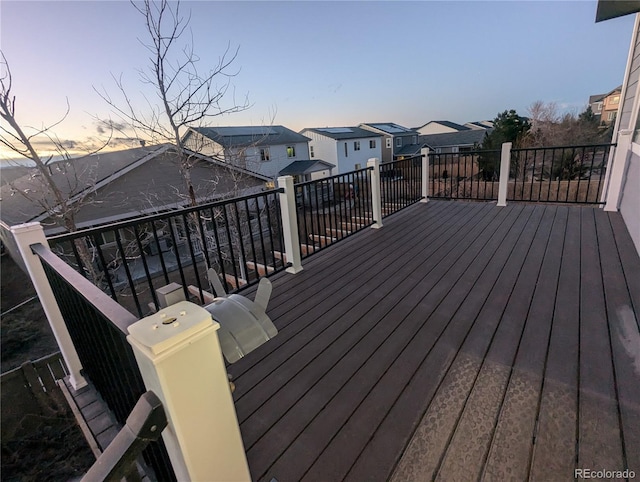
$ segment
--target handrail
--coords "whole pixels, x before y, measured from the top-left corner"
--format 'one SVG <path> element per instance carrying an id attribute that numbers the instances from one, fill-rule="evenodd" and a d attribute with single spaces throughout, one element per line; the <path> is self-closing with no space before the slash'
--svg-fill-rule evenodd
<path id="1" fill-rule="evenodd" d="M 132 470 L 132 466 L 148 444 L 159 439 L 163 430 L 169 424 L 161 401 L 153 391 L 148 391 L 141 396 L 128 417 L 124 426 L 84 476 L 80 479 L 84 482 L 107 481 L 119 481 Z"/>
<path id="2" fill-rule="evenodd" d="M 31 249 L 34 254 L 38 255 L 40 259 L 63 277 L 69 285 L 107 319 L 111 321 L 124 335 L 128 335 L 128 326 L 139 320 L 135 316 L 119 304 L 105 295 L 106 294 L 40 243 L 31 246 Z"/>
<path id="3" fill-rule="evenodd" d="M 169 216 L 173 217 L 199 211 L 206 209 L 210 209 L 255 198 L 284 192 L 283 188 L 278 188 L 239 197 L 235 197 L 213 202 L 200 204 L 178 209 L 165 211 L 154 215 L 142 215 L 134 218 L 105 225 L 52 236 L 48 237 L 49 240 L 59 242 L 66 241 L 94 234 L 98 234 L 106 231 L 128 227 L 137 225 L 141 222 L 150 222 L 167 218 Z"/>
<path id="4" fill-rule="evenodd" d="M 324 182 L 331 181 L 335 179 L 345 177 L 343 176 L 348 176 L 352 174 L 360 173 L 373 170 L 373 167 L 366 167 L 364 168 L 355 170 L 335 175 L 314 180 L 301 182 L 299 183 L 295 183 L 295 186 L 303 186 L 313 184 L 320 182 Z"/>

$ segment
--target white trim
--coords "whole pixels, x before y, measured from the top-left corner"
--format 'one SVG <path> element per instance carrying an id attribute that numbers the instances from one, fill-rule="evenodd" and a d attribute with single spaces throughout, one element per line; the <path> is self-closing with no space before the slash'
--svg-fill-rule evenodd
<path id="1" fill-rule="evenodd" d="M 640 26 L 640 13 L 637 13 L 635 19 L 634 26 L 631 38 L 624 78 L 620 96 L 622 100 L 619 105 L 618 112 L 615 121 L 613 133 L 612 142 L 617 144 L 620 132 L 621 112 L 626 97 L 631 67 L 633 60 L 634 52 Z M 611 174 L 616 152 L 618 147 L 610 150 L 602 193 L 600 201 L 606 203 L 611 180 Z M 632 121 L 634 118 L 634 112 L 632 112 Z M 638 99 L 634 99 L 634 106 Z M 635 119 L 637 119 L 637 112 L 636 115 Z M 633 125 L 635 129 L 635 124 L 631 124 Z M 640 85 L 640 81 L 637 83 Z"/>

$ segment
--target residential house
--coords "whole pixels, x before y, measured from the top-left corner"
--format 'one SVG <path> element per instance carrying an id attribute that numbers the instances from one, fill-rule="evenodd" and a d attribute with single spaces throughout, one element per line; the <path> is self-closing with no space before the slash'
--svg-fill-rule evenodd
<path id="1" fill-rule="evenodd" d="M 485 120 L 481 121 L 478 121 L 468 122 L 464 124 L 465 127 L 469 127 L 471 129 L 476 129 L 483 130 L 490 129 L 494 127 L 494 125 L 493 121 L 489 120 Z"/>
<path id="2" fill-rule="evenodd" d="M 195 151 L 236 166 L 255 172 L 273 179 L 277 178 L 283 170 L 296 161 L 310 161 L 308 138 L 283 126 L 275 125 L 271 126 L 202 127 L 198 128 L 191 128 L 184 134 L 183 141 L 186 146 Z M 327 166 L 318 166 L 318 170 L 327 171 Z"/>
<path id="3" fill-rule="evenodd" d="M 465 131 L 470 129 L 470 127 L 465 125 L 461 125 L 453 122 L 441 120 L 439 121 L 431 121 L 415 129 L 420 135 L 439 134 L 444 133 Z"/>
<path id="4" fill-rule="evenodd" d="M 604 209 L 610 211 L 620 211 L 638 252 L 640 252 L 640 189 L 640 123 L 640 14 L 636 13 L 635 21 L 625 74 L 622 86 L 612 91 L 604 98 L 603 105 L 605 120 L 610 117 L 605 112 L 619 112 L 618 116 L 612 117 L 615 121 L 612 141 L 618 145 L 610 157 L 602 200 L 606 203 Z M 626 14 L 640 11 L 640 2 L 607 2 L 600 0 L 598 4 L 598 11 L 596 21 L 600 21 Z M 616 104 L 619 108 L 615 111 Z"/>
<path id="5" fill-rule="evenodd" d="M 358 127 L 378 134 L 383 137 L 382 156 L 381 158 L 382 162 L 388 162 L 397 159 L 418 155 L 422 146 L 418 142 L 418 131 L 392 123 L 362 123 Z"/>
<path id="6" fill-rule="evenodd" d="M 492 130 L 488 129 L 483 130 L 477 129 L 469 129 L 462 131 L 437 134 L 423 135 L 419 137 L 419 142 L 437 153 L 453 153 L 469 151 L 474 149 L 481 144 L 485 136 Z"/>
<path id="7" fill-rule="evenodd" d="M 321 159 L 336 166 L 337 170 L 336 174 L 344 173 L 365 167 L 369 158 L 382 158 L 382 149 L 383 138 L 381 134 L 357 127 L 326 127 L 322 128 L 305 128 L 300 133 L 309 139 L 310 159 Z"/>
<path id="8" fill-rule="evenodd" d="M 190 201 L 181 172 L 181 161 L 172 145 L 164 144 L 119 151 L 105 152 L 66 161 L 59 161 L 51 164 L 49 170 L 53 179 L 74 208 L 76 226 L 81 229 L 128 219 L 142 215 L 160 212 L 188 205 Z M 58 208 L 54 197 L 36 168 L 30 168 L 29 172 L 0 188 L 0 219 L 5 226 L 37 221 L 43 223 L 47 236 L 66 231 L 50 214 Z M 191 152 L 191 177 L 197 201 L 213 200 L 231 195 L 238 196 L 261 191 L 271 178 Z"/>
<path id="9" fill-rule="evenodd" d="M 614 122 L 616 118 L 620 104 L 622 85 L 605 94 L 593 95 L 589 97 L 589 104 L 591 107 L 592 111 L 598 120 L 604 125 L 608 125 Z"/>

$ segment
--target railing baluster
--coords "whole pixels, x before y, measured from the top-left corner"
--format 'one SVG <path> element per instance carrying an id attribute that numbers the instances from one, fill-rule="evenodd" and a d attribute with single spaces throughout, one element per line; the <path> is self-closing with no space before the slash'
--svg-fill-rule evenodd
<path id="1" fill-rule="evenodd" d="M 170 283 L 168 273 L 165 262 L 162 248 L 161 247 L 159 238 L 157 232 L 156 226 L 154 221 L 150 222 L 154 238 L 158 251 L 159 258 L 161 265 L 166 285 Z"/>
<path id="2" fill-rule="evenodd" d="M 140 258 L 142 261 L 143 267 L 147 281 L 156 309 L 159 309 L 159 305 L 155 291 L 153 285 L 146 258 L 140 238 L 140 235 L 138 231 L 138 227 L 134 225 L 133 228 L 134 235 Z"/>

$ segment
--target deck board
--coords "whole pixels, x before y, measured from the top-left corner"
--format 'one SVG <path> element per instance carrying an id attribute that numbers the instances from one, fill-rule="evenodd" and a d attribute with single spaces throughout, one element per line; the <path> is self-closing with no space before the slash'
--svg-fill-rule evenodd
<path id="1" fill-rule="evenodd" d="M 628 342 L 639 336 L 635 315 L 640 296 L 634 270 L 640 263 L 619 214 L 568 206 L 511 204 L 501 209 L 490 203 L 435 201 L 420 203 L 384 219 L 385 227 L 358 232 L 304 260 L 304 270 L 297 275 L 277 274 L 271 278 L 275 287 L 268 311 L 280 332 L 275 338 L 228 368 L 237 387 L 234 397 L 252 475 L 255 480 L 398 480 L 474 480 L 570 479 L 577 462 L 586 468 L 600 466 L 614 470 L 637 466 L 639 379 Z M 623 305 L 632 312 L 625 325 L 616 314 Z M 596 424 L 605 427 L 604 441 L 597 438 Z"/>

